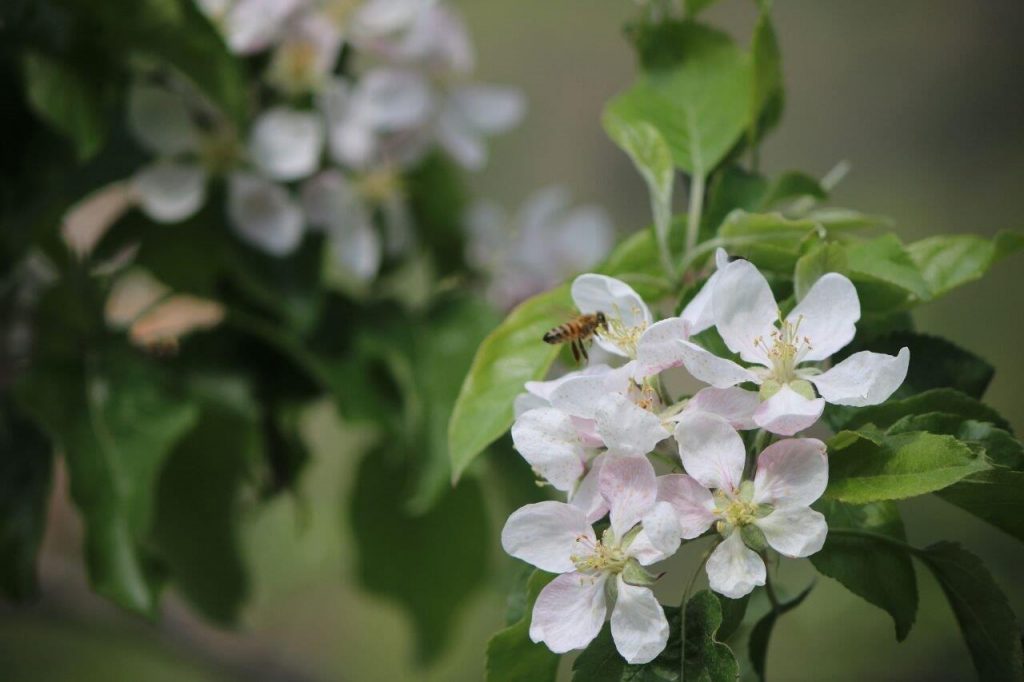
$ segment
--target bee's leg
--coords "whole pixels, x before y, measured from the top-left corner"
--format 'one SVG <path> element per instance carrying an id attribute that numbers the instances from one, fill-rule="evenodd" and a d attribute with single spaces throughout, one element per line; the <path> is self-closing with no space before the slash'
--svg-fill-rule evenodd
<path id="1" fill-rule="evenodd" d="M 589 357 L 587 349 L 585 344 L 583 340 L 579 340 L 579 348 L 582 356 L 585 361 L 589 361 Z"/>
<path id="2" fill-rule="evenodd" d="M 575 340 L 571 342 L 570 346 L 572 350 L 573 356 L 576 363 L 579 364 L 580 360 L 580 354 L 577 346 L 577 342 Z"/>

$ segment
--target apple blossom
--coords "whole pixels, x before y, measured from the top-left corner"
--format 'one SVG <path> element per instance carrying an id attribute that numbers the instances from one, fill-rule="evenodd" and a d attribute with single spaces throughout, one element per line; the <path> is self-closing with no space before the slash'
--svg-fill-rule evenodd
<path id="1" fill-rule="evenodd" d="M 534 605 L 529 634 L 533 642 L 544 642 L 555 654 L 585 647 L 596 637 L 608 614 L 608 602 L 612 600 L 611 631 L 618 652 L 630 663 L 644 663 L 654 659 L 667 645 L 669 629 L 665 613 L 648 586 L 655 580 L 643 567 L 670 557 L 679 547 L 680 530 L 672 504 L 657 499 L 658 485 L 651 462 L 641 457 L 621 457 L 608 460 L 601 469 L 599 491 L 609 510 L 610 526 L 598 539 L 586 514 L 581 509 L 564 503 L 549 501 L 524 506 L 511 515 L 502 532 L 502 546 L 508 553 L 545 571 L 561 574 L 542 590 Z"/>
<path id="2" fill-rule="evenodd" d="M 828 465 L 824 443 L 815 439 L 785 439 L 772 444 L 759 454 L 753 480 L 743 480 L 747 452 L 740 436 L 725 420 L 713 415 L 699 413 L 683 416 L 675 433 L 685 473 L 663 476 L 659 482 L 659 499 L 670 502 L 677 511 L 683 539 L 695 538 L 714 526 L 722 539 L 708 559 L 706 568 L 711 589 L 731 598 L 740 598 L 766 581 L 766 567 L 759 553 L 770 547 L 786 557 L 806 557 L 821 550 L 828 532 L 824 516 L 808 507 L 824 493 L 828 478 Z"/>
<path id="3" fill-rule="evenodd" d="M 791 435 L 812 425 L 821 415 L 825 402 L 851 406 L 873 405 L 884 401 L 899 387 L 906 375 L 910 353 L 905 347 L 895 356 L 864 351 L 856 353 L 826 371 L 803 364 L 824 361 L 852 341 L 860 314 L 860 306 L 856 291 L 849 279 L 837 273 L 829 273 L 820 278 L 792 311 L 783 318 L 769 286 L 763 275 L 748 261 L 738 260 L 721 269 L 711 294 L 715 325 L 728 347 L 753 367 L 744 367 L 728 359 L 718 357 L 689 340 L 678 340 L 680 360 L 693 376 L 716 387 L 724 388 L 747 382 L 759 385 L 762 402 L 753 417 L 757 425 L 777 434 Z"/>

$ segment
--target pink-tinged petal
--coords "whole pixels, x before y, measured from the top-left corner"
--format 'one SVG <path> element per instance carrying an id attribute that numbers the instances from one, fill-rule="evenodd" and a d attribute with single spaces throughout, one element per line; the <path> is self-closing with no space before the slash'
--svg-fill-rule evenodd
<path id="1" fill-rule="evenodd" d="M 669 368 L 681 366 L 683 362 L 683 355 L 677 342 L 688 339 L 690 335 L 689 323 L 680 316 L 659 321 L 648 328 L 638 341 L 634 377 L 641 379 L 655 375 Z"/>
<path id="2" fill-rule="evenodd" d="M 766 517 L 756 520 L 755 524 L 763 531 L 768 544 L 782 555 L 793 558 L 807 557 L 821 550 L 826 539 L 828 528 L 825 518 L 822 514 L 807 507 L 794 507 L 774 511 Z"/>
<path id="3" fill-rule="evenodd" d="M 682 363 L 693 377 L 718 388 L 727 388 L 748 381 L 757 383 L 761 381 L 757 375 L 732 361 L 715 355 L 690 341 L 678 341 Z"/>
<path id="4" fill-rule="evenodd" d="M 810 340 L 810 348 L 801 358 L 806 361 L 818 361 L 826 359 L 851 342 L 855 334 L 855 324 L 860 319 L 861 311 L 856 289 L 849 279 L 839 273 L 827 273 L 818 279 L 807 294 L 786 318 L 791 325 L 799 323 L 798 335 L 801 339 L 805 337 Z"/>
<path id="5" fill-rule="evenodd" d="M 665 649 L 669 634 L 669 626 L 663 609 L 649 588 L 631 585 L 625 582 L 620 575 L 617 579 L 617 597 L 611 618 L 611 632 L 617 651 L 628 663 L 635 664 L 647 663 L 653 660 Z"/>
<path id="6" fill-rule="evenodd" d="M 597 636 L 604 622 L 607 611 L 605 588 L 607 574 L 589 575 L 578 573 L 568 573 L 559 576 L 543 588 L 534 606 L 529 633 L 532 641 L 545 643 L 552 652 L 560 654 L 576 649 L 583 649 Z"/>
<path id="7" fill-rule="evenodd" d="M 540 408 L 523 413 L 512 426 L 511 432 L 515 448 L 532 467 L 558 490 L 571 491 L 583 473 L 585 450 L 580 442 L 571 416 L 552 408 Z"/>
<path id="8" fill-rule="evenodd" d="M 745 260 L 739 260 L 731 263 L 720 271 L 712 295 L 712 301 L 716 326 L 727 346 L 748 362 L 769 366 L 763 347 L 758 344 L 762 341 L 768 342 L 779 318 L 779 310 L 773 294 L 766 280 L 753 264 Z"/>
<path id="9" fill-rule="evenodd" d="M 578 438 L 583 446 L 589 448 L 601 448 L 606 447 L 603 439 L 597 429 L 597 421 L 571 416 L 572 422 L 576 429 Z"/>
<path id="10" fill-rule="evenodd" d="M 759 405 L 752 416 L 756 425 L 772 433 L 785 436 L 790 436 L 810 427 L 819 420 L 826 402 L 820 398 L 811 400 L 797 393 L 786 385 L 770 398 Z"/>
<path id="11" fill-rule="evenodd" d="M 715 520 L 713 496 L 710 491 L 690 476 L 681 474 L 669 474 L 658 478 L 658 500 L 671 504 L 678 518 L 682 539 L 694 539 L 709 529 Z"/>
<path id="12" fill-rule="evenodd" d="M 816 439 L 803 438 L 782 440 L 771 445 L 759 455 L 754 482 L 754 502 L 770 504 L 777 508 L 801 507 L 810 505 L 822 495 L 828 482 L 828 464 L 825 444 Z"/>
<path id="13" fill-rule="evenodd" d="M 621 394 L 612 393 L 604 396 L 599 403 L 595 412 L 595 420 L 598 432 L 609 451 L 627 455 L 644 455 L 652 451 L 657 444 L 671 435 L 663 426 L 658 416 L 640 407 Z"/>
<path id="14" fill-rule="evenodd" d="M 728 421 L 733 428 L 739 430 L 747 430 L 755 428 L 754 413 L 761 403 L 758 393 L 736 387 L 724 388 L 707 387 L 698 392 L 687 404 L 681 414 L 685 414 L 693 412 L 703 412 L 717 415 Z"/>
<path id="15" fill-rule="evenodd" d="M 680 545 L 681 530 L 679 521 L 673 505 L 667 502 L 659 501 L 652 508 L 642 519 L 642 528 L 628 548 L 628 554 L 645 566 L 661 561 L 675 554 Z"/>
<path id="16" fill-rule="evenodd" d="M 577 277 L 572 284 L 571 291 L 573 299 L 578 309 L 583 313 L 603 312 L 609 320 L 619 320 L 627 328 L 645 328 L 652 323 L 652 315 L 642 298 L 627 284 L 619 280 L 603 275 L 588 273 Z M 630 352 L 598 334 L 596 341 L 602 348 L 614 354 L 629 357 Z"/>
<path id="17" fill-rule="evenodd" d="M 682 462 L 686 472 L 706 488 L 715 489 L 734 490 L 739 487 L 746 459 L 746 450 L 739 434 L 722 417 L 698 412 L 685 415 L 679 420 L 675 434 Z"/>
<path id="18" fill-rule="evenodd" d="M 728 256 L 724 249 L 718 248 L 715 255 L 718 271 L 712 274 L 698 293 L 686 306 L 680 316 L 684 320 L 688 323 L 689 335 L 698 334 L 713 326 L 715 322 L 712 300 L 712 294 L 719 277 L 719 271 L 725 268 L 729 262 Z"/>
<path id="19" fill-rule="evenodd" d="M 865 351 L 859 352 L 852 355 L 822 374 L 808 377 L 809 381 L 813 383 L 822 397 L 829 403 L 850 406 L 863 406 L 879 404 L 889 398 L 903 382 L 906 376 L 909 364 L 909 350 L 903 347 L 897 356 L 893 356 Z"/>
<path id="20" fill-rule="evenodd" d="M 656 502 L 657 490 L 656 476 L 652 465 L 646 457 L 622 456 L 608 458 L 601 468 L 599 486 L 602 495 L 609 507 L 611 527 L 615 536 L 620 539 L 648 513 Z"/>
<path id="21" fill-rule="evenodd" d="M 766 568 L 762 559 L 743 543 L 740 532 L 734 531 L 716 547 L 707 561 L 706 568 L 710 589 L 731 599 L 737 599 L 748 594 L 757 586 L 764 585 L 766 580 Z"/>
<path id="22" fill-rule="evenodd" d="M 522 507 L 511 514 L 502 531 L 502 546 L 508 554 L 531 564 L 545 571 L 556 573 L 564 573 L 576 570 L 571 556 L 575 554 L 587 554 L 587 547 L 593 547 L 595 535 L 582 510 L 569 504 L 552 501 L 545 501 Z"/>
<path id="23" fill-rule="evenodd" d="M 607 503 L 601 494 L 599 485 L 601 468 L 609 456 L 603 453 L 592 460 L 588 469 L 577 487 L 571 494 L 569 503 L 585 512 L 588 523 L 594 523 L 603 517 L 608 511 Z"/>
<path id="24" fill-rule="evenodd" d="M 609 393 L 625 393 L 629 387 L 634 364 L 631 362 L 621 367 L 597 373 L 580 373 L 559 383 L 549 394 L 551 404 L 564 412 L 580 418 L 591 419 L 596 418 L 597 408 L 601 400 Z"/>

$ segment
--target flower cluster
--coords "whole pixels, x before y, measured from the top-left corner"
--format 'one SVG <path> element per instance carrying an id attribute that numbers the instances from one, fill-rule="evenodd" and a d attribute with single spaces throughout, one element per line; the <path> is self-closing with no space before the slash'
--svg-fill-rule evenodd
<path id="1" fill-rule="evenodd" d="M 558 653 L 584 647 L 597 635 L 612 601 L 611 632 L 620 654 L 631 663 L 649 662 L 663 650 L 669 633 L 664 613 L 651 591 L 655 578 L 644 567 L 673 555 L 683 542 L 710 534 L 716 543 L 705 564 L 710 588 L 728 597 L 739 598 L 766 582 L 765 555 L 770 549 L 785 557 L 806 557 L 821 549 L 828 531 L 824 517 L 809 506 L 823 494 L 829 478 L 826 447 L 819 439 L 792 436 L 815 425 L 826 403 L 855 406 L 877 404 L 888 398 L 905 379 L 910 354 L 904 348 L 896 357 L 860 351 L 831 366 L 830 357 L 852 341 L 861 308 L 853 283 L 835 272 L 821 277 L 790 313 L 783 315 L 764 276 L 747 260 L 730 261 L 721 249 L 716 255 L 717 269 L 680 315 L 656 322 L 645 301 L 624 282 L 602 275 L 584 274 L 573 281 L 572 296 L 581 313 L 603 312 L 609 324 L 595 336 L 595 343 L 625 363 L 593 365 L 552 380 L 528 383 L 517 401 L 512 436 L 516 448 L 543 481 L 566 495 L 566 502 L 543 502 L 518 509 L 507 522 L 502 539 L 505 551 L 546 571 L 562 574 L 539 593 L 529 635 Z M 667 388 L 672 368 L 684 368 L 692 377 L 709 385 L 692 396 L 674 401 Z M 719 357 L 700 344 L 695 336 L 714 328 L 734 357 Z M 651 459 L 676 463 L 672 472 L 657 476 Z M 757 429 L 754 448 L 749 452 L 739 432 Z M 598 535 L 592 524 L 607 527 Z"/>
<path id="2" fill-rule="evenodd" d="M 185 79 L 164 70 L 139 79 L 129 98 L 129 127 L 141 146 L 156 157 L 136 172 L 130 184 L 137 204 L 154 221 L 173 224 L 188 219 L 204 205 L 211 176 L 226 179 L 228 219 L 241 239 L 273 256 L 285 256 L 297 250 L 307 230 L 324 232 L 339 268 L 356 280 L 367 281 L 376 275 L 384 256 L 406 250 L 413 238 L 404 199 L 401 174 L 438 147 L 466 169 L 480 169 L 486 161 L 485 138 L 513 127 L 522 117 L 525 102 L 516 90 L 468 82 L 474 66 L 473 49 L 461 19 L 446 3 L 408 0 L 199 0 L 200 8 L 218 25 L 230 50 L 242 56 L 270 54 L 252 63 L 261 70 L 259 108 L 245 134 Z"/>

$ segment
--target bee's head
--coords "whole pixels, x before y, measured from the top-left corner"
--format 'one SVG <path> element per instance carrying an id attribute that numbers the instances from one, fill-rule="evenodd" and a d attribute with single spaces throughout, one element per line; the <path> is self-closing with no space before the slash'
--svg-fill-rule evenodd
<path id="1" fill-rule="evenodd" d="M 596 314 L 596 319 L 599 326 L 607 330 L 608 328 L 608 323 L 605 314 L 599 311 Z"/>

